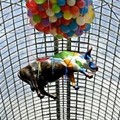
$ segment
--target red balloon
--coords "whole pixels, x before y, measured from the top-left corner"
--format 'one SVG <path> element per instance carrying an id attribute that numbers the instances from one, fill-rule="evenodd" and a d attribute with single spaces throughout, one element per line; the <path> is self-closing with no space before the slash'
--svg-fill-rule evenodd
<path id="1" fill-rule="evenodd" d="M 52 8 L 52 4 L 50 2 L 46 1 L 47 2 L 43 3 L 43 8 L 45 9 Z"/>
<path id="2" fill-rule="evenodd" d="M 43 30 L 45 34 L 49 34 L 51 30 L 51 25 L 46 27 L 43 29 Z"/>
<path id="3" fill-rule="evenodd" d="M 79 26 L 80 31 L 81 30 L 84 30 L 86 28 L 86 24 Z"/>
<path id="4" fill-rule="evenodd" d="M 84 0 L 77 0 L 76 5 L 79 7 L 77 8 L 81 8 L 85 7 L 85 3 L 86 4 Z"/>
<path id="5" fill-rule="evenodd" d="M 70 11 L 70 6 L 66 5 L 62 6 L 61 5 L 61 9 L 63 12 Z"/>
<path id="6" fill-rule="evenodd" d="M 41 18 L 48 18 L 48 16 L 45 11 L 39 11 L 39 14 Z"/>
<path id="7" fill-rule="evenodd" d="M 56 27 L 57 27 L 61 25 L 61 20 L 60 19 L 56 19 L 58 20 L 52 24 Z"/>
<path id="8" fill-rule="evenodd" d="M 36 8 L 38 5 L 33 1 L 35 0 L 30 0 L 32 1 L 27 1 L 26 3 L 26 7 L 30 9 Z"/>
<path id="9" fill-rule="evenodd" d="M 74 15 L 79 14 L 79 10 L 78 6 L 72 6 L 70 10 L 70 12 Z"/>
<path id="10" fill-rule="evenodd" d="M 32 14 L 35 15 L 39 14 L 39 10 L 37 8 L 33 8 L 31 9 L 30 9 Z"/>
<path id="11" fill-rule="evenodd" d="M 61 27 L 59 27 L 56 32 L 57 32 L 57 33 L 62 35 L 63 33 L 61 29 L 59 28 Z"/>
<path id="12" fill-rule="evenodd" d="M 71 20 L 67 20 L 63 18 L 59 19 L 61 20 L 61 23 L 66 25 L 70 24 Z"/>
<path id="13" fill-rule="evenodd" d="M 43 32 L 44 26 L 40 23 L 38 23 L 34 26 L 36 30 Z"/>

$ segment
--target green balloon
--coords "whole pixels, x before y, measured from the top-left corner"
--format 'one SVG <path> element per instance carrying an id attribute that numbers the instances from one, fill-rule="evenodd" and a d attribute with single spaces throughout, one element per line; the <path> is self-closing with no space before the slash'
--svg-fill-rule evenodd
<path id="1" fill-rule="evenodd" d="M 55 13 L 59 13 L 60 11 L 60 6 L 56 4 L 54 4 L 52 8 L 52 11 Z"/>
<path id="2" fill-rule="evenodd" d="M 36 0 L 34 1 L 38 4 L 43 4 L 46 0 Z"/>
<path id="3" fill-rule="evenodd" d="M 40 16 L 39 15 L 35 15 L 33 16 L 33 20 L 35 23 L 39 23 L 41 20 Z"/>

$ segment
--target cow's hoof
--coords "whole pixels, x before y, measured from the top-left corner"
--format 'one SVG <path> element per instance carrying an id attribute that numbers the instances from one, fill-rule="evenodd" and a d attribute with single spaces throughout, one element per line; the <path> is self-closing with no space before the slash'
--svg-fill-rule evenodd
<path id="1" fill-rule="evenodd" d="M 33 86 L 30 86 L 31 89 L 34 93 L 35 90 Z"/>
<path id="2" fill-rule="evenodd" d="M 53 99 L 56 100 L 57 100 L 57 96 L 54 96 Z"/>
<path id="3" fill-rule="evenodd" d="M 40 96 L 40 99 L 43 99 L 44 97 L 45 96 Z"/>
<path id="4" fill-rule="evenodd" d="M 72 87 L 76 90 L 77 90 L 81 87 L 77 86 Z"/>
<path id="5" fill-rule="evenodd" d="M 38 94 L 38 97 L 41 99 L 45 98 L 44 97 L 44 95 Z"/>

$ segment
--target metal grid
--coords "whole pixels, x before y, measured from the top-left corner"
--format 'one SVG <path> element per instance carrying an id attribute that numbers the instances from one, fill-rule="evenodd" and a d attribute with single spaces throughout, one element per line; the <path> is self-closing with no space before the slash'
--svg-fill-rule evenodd
<path id="1" fill-rule="evenodd" d="M 0 79 L 0 106 L 1 120 L 119 120 L 120 118 L 120 0 L 97 0 L 93 1 L 95 9 L 96 16 L 91 28 L 90 32 L 85 34 L 78 38 L 73 38 L 70 40 L 62 40 L 58 41 L 54 39 L 51 35 L 45 35 L 34 30 L 28 22 L 26 13 L 25 2 L 21 0 L 1 0 L 0 5 Z M 99 71 L 95 75 L 93 79 L 89 79 L 79 73 L 75 73 L 76 80 L 81 87 L 77 92 L 71 86 L 69 82 L 66 77 L 61 78 L 58 82 L 50 84 L 46 87 L 46 90 L 53 94 L 57 94 L 58 98 L 56 101 L 50 98 L 46 97 L 41 100 L 37 97 L 36 93 L 32 93 L 28 85 L 20 80 L 17 76 L 18 70 L 28 64 L 34 61 L 38 57 L 51 56 L 60 51 L 65 50 L 71 50 L 83 52 L 86 52 L 87 48 L 93 46 L 92 54 L 96 62 L 99 67 Z"/>

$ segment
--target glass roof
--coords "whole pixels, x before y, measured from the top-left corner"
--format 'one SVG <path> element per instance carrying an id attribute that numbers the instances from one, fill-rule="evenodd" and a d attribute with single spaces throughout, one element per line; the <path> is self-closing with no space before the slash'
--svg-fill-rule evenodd
<path id="1" fill-rule="evenodd" d="M 37 31 L 32 27 L 28 21 L 27 12 L 24 0 L 1 0 L 0 7 L 0 79 L 0 106 L 1 120 L 119 120 L 120 118 L 120 0 L 93 0 L 93 3 L 95 11 L 95 18 L 91 28 L 89 32 L 78 37 L 72 37 L 71 40 L 61 39 L 63 40 L 56 40 L 52 35 L 48 34 L 46 35 Z M 36 58 L 40 57 L 51 56 L 60 51 L 65 50 L 69 50 L 76 51 L 82 53 L 86 52 L 89 47 L 93 47 L 92 55 L 96 63 L 99 67 L 99 71 L 97 72 L 92 79 L 87 78 L 80 73 L 75 73 L 75 79 L 80 87 L 79 91 L 75 91 L 72 87 L 67 77 L 60 78 L 59 81 L 51 83 L 45 88 L 49 93 L 57 95 L 57 100 L 54 100 L 48 97 L 46 97 L 41 100 L 38 98 L 36 93 L 31 91 L 30 86 L 20 80 L 17 76 L 19 69 L 33 62 Z"/>

